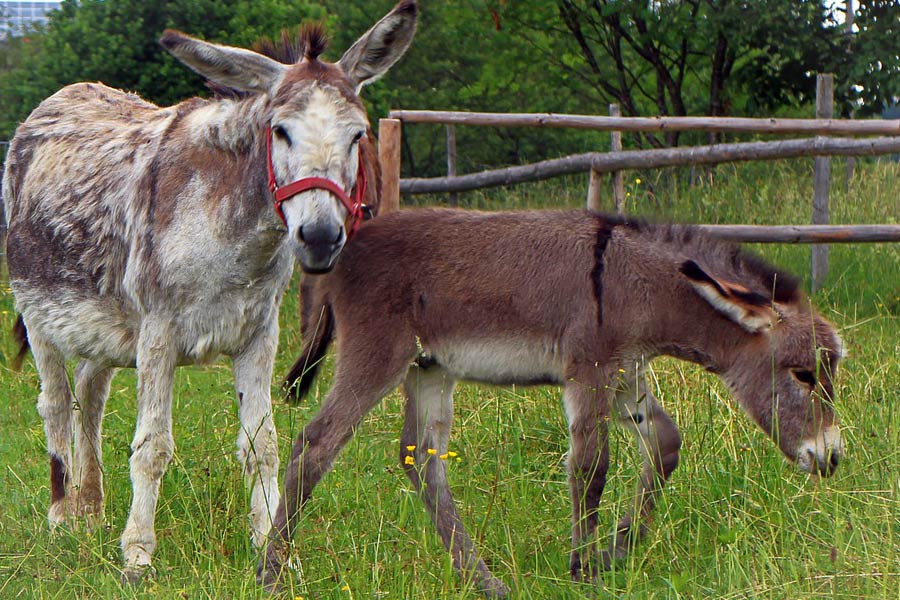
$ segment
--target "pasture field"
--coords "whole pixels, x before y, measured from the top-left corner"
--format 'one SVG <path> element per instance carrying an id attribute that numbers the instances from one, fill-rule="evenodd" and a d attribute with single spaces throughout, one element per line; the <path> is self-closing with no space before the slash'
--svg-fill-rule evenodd
<path id="1" fill-rule="evenodd" d="M 696 366 L 665 359 L 654 361 L 653 380 L 659 399 L 680 426 L 685 440 L 680 465 L 663 493 L 649 537 L 595 589 L 568 580 L 570 512 L 564 462 L 567 438 L 558 389 L 458 386 L 450 479 L 464 518 L 494 572 L 511 586 L 514 598 L 900 598 L 900 244 L 833 246 L 828 286 L 812 300 L 838 326 L 850 352 L 836 382 L 838 412 L 842 419 L 846 455 L 834 478 L 823 480 L 797 472 L 730 399 L 719 381 Z M 163 480 L 157 519 L 156 575 L 136 589 L 119 584 L 119 542 L 131 498 L 128 458 L 135 417 L 135 377 L 126 369 L 115 378 L 105 420 L 106 527 L 90 531 L 68 529 L 50 534 L 46 520 L 49 478 L 43 430 L 35 406 L 39 383 L 30 358 L 21 373 L 9 371 L 13 302 L 4 279 L 0 286 L 0 559 L 0 598 L 93 598 L 234 599 L 266 597 L 254 582 L 256 555 L 249 542 L 245 517 L 249 504 L 234 455 L 238 424 L 228 361 L 178 370 L 174 395 L 175 458 Z M 396 392 L 372 412 L 308 504 L 294 549 L 302 582 L 284 595 L 291 599 L 467 599 L 479 596 L 456 576 L 425 511 L 398 464 L 402 402 Z M 685 186 L 671 173 L 627 174 L 628 210 L 636 214 L 701 222 L 784 224 L 809 222 L 811 190 L 811 160 L 720 167 L 699 185 Z M 862 164 L 845 193 L 843 163 L 835 160 L 831 217 L 835 223 L 897 223 L 900 218 L 900 165 L 888 161 Z M 533 185 L 461 196 L 461 204 L 474 208 L 582 206 L 586 176 Z M 604 538 L 630 501 L 640 461 L 629 436 L 615 429 L 611 436 L 612 465 L 600 512 Z M 328 367 L 305 403 L 295 409 L 275 402 L 283 463 L 296 432 L 316 411 L 331 381 Z M 275 378 L 285 373 L 300 347 L 295 278 L 281 313 L 282 335 Z M 762 255 L 799 274 L 808 274 L 809 246 L 759 246 Z"/>

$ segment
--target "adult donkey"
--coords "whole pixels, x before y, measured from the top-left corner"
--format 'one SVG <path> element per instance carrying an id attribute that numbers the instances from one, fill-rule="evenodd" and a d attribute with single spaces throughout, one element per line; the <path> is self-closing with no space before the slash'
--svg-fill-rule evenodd
<path id="1" fill-rule="evenodd" d="M 366 224 L 331 273 L 304 279 L 304 349 L 285 382 L 296 398 L 305 394 L 333 336 L 337 346 L 334 383 L 321 409 L 296 439 L 269 548 L 258 572 L 265 583 L 276 583 L 284 559 L 279 549 L 297 526 L 299 511 L 367 411 L 402 381 L 408 399 L 400 452 L 401 464 L 421 495 L 456 566 L 490 596 L 504 596 L 508 588 L 482 562 L 456 510 L 440 455 L 448 451 L 455 383 L 459 378 L 496 384 L 561 384 L 571 441 L 568 463 L 573 509 L 571 576 L 590 580 L 641 535 L 659 490 L 677 465 L 681 441 L 677 427 L 654 398 L 641 373 L 645 361 L 662 354 L 698 363 L 724 378 L 742 407 L 802 470 L 828 475 L 836 468 L 843 448 L 831 401 L 842 344 L 833 326 L 812 309 L 794 279 L 725 243 L 685 226 L 649 225 L 581 212 L 480 213 L 445 210 L 409 210 L 380 217 Z M 612 417 L 634 434 L 645 461 L 634 508 L 619 523 L 609 548 L 598 557 L 593 551 L 599 504 L 608 466 L 608 422 Z"/>
<path id="2" fill-rule="evenodd" d="M 11 286 L 27 329 L 42 385 L 38 403 L 48 441 L 51 486 L 50 523 L 102 514 L 101 421 L 115 368 L 132 366 L 138 369 L 137 422 L 130 460 L 133 500 L 122 540 L 126 576 L 134 581 L 149 567 L 156 544 L 154 517 L 161 477 L 173 454 L 171 391 L 175 366 L 207 362 L 222 353 L 232 358 L 241 427 L 237 449 L 251 493 L 250 527 L 254 543 L 263 542 L 279 500 L 277 443 L 270 402 L 270 380 L 278 334 L 278 307 L 296 257 L 307 273 L 329 270 L 361 217 L 362 180 L 357 148 L 369 125 L 357 93 L 399 60 L 414 36 L 418 11 L 414 0 L 404 0 L 365 34 L 333 65 L 319 59 L 325 40 L 319 28 L 308 31 L 301 61 L 288 65 L 247 50 L 208 43 L 168 30 L 160 42 L 182 62 L 218 85 L 245 92 L 243 99 L 193 99 L 163 109 L 132 95 L 97 84 L 71 84 L 43 102 L 18 129 L 10 147 L 3 180 Z M 68 382 L 65 360 L 77 356 L 74 398 Z M 70 446 L 75 429 L 74 463 Z"/>

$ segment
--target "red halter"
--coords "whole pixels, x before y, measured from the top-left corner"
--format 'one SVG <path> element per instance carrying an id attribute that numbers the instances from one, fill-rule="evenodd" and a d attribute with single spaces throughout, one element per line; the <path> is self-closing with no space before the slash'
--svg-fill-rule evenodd
<path id="1" fill-rule="evenodd" d="M 352 199 L 337 183 L 330 179 L 321 177 L 308 177 L 297 180 L 283 187 L 279 187 L 276 181 L 272 159 L 272 138 L 271 125 L 268 124 L 265 131 L 266 139 L 268 182 L 269 189 L 274 194 L 274 208 L 276 213 L 287 226 L 286 220 L 282 208 L 283 202 L 300 193 L 312 189 L 323 189 L 333 194 L 342 202 L 348 213 L 347 239 L 355 233 L 366 216 L 366 207 L 363 202 L 367 184 L 366 171 L 363 163 L 361 149 L 359 157 L 357 177 L 354 196 Z"/>

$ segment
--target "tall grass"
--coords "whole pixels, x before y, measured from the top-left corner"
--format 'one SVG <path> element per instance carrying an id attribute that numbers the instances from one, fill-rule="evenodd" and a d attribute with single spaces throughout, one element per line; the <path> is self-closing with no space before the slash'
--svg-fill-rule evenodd
<path id="1" fill-rule="evenodd" d="M 568 445 L 558 388 L 458 387 L 452 447 L 461 459 L 450 463 L 450 480 L 464 519 L 495 573 L 510 584 L 515 598 L 633 597 L 638 598 L 900 598 L 900 246 L 888 244 L 832 246 L 831 272 L 825 289 L 812 299 L 840 328 L 850 351 L 837 381 L 837 409 L 842 417 L 847 455 L 835 477 L 823 481 L 797 472 L 734 404 L 716 378 L 691 365 L 667 359 L 654 361 L 653 380 L 657 395 L 682 429 L 685 442 L 681 464 L 661 497 L 649 538 L 603 579 L 601 590 L 571 583 L 566 576 L 570 513 L 563 455 Z M 135 589 L 119 583 L 119 540 L 130 501 L 128 458 L 135 413 L 135 374 L 125 370 L 115 379 L 104 425 L 107 528 L 49 532 L 45 518 L 49 496 L 44 436 L 35 405 L 39 382 L 30 360 L 19 374 L 5 366 L 14 350 L 8 336 L 1 337 L 0 356 L 0 598 L 263 598 L 254 581 L 255 554 L 249 543 L 245 516 L 249 503 L 234 456 L 237 423 L 229 363 L 178 370 L 175 392 L 175 459 L 164 478 L 157 517 L 156 575 Z M 310 502 L 293 548 L 302 580 L 286 596 L 290 598 L 476 598 L 471 586 L 456 577 L 425 512 L 397 463 L 403 400 L 395 392 L 370 414 Z M 682 172 L 656 172 L 627 176 L 628 211 L 653 218 L 726 223 L 808 223 L 811 192 L 809 163 L 798 162 L 722 166 L 691 187 Z M 834 168 L 833 222 L 896 223 L 900 212 L 900 170 L 894 162 L 865 163 L 844 192 L 843 169 Z M 469 208 L 582 206 L 586 178 L 572 178 L 533 186 L 464 195 L 460 201 Z M 640 461 L 629 436 L 614 431 L 611 440 L 613 462 L 600 514 L 605 535 L 630 502 Z M 295 434 L 317 409 L 329 385 L 330 365 L 307 401 L 296 409 L 275 405 L 283 459 Z M 295 283 L 282 309 L 282 338 L 275 375 L 283 373 L 300 346 Z M 808 246 L 759 246 L 765 257 L 800 274 L 808 273 Z M 7 285 L 0 284 L 0 327 L 7 332 L 15 319 Z"/>

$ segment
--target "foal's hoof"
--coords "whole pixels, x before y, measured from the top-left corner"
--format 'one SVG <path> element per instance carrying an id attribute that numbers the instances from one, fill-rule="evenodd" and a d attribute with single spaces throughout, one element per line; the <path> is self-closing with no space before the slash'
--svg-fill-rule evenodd
<path id="1" fill-rule="evenodd" d="M 257 565 L 257 583 L 264 588 L 266 592 L 273 594 L 278 592 L 285 588 L 284 579 L 288 570 L 285 566 L 285 561 L 279 556 L 279 552 L 270 547 L 264 552 Z"/>

